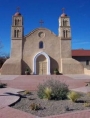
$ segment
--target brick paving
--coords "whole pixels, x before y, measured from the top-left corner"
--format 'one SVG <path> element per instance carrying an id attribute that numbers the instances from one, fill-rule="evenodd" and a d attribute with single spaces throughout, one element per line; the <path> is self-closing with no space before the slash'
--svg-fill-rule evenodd
<path id="1" fill-rule="evenodd" d="M 34 116 L 34 115 L 21 111 L 13 108 L 7 107 L 0 109 L 0 118 L 90 118 L 90 110 L 85 110 L 77 112 L 79 111 L 76 112 L 68 113 L 66 113 L 64 114 L 51 116 L 43 117 Z"/>
<path id="2" fill-rule="evenodd" d="M 19 96 L 14 96 L 12 95 L 6 96 L 6 92 L 12 93 L 15 94 L 19 91 L 26 90 L 37 90 L 37 87 L 39 83 L 42 83 L 48 79 L 54 79 L 59 80 L 63 82 L 64 82 L 69 85 L 69 88 L 74 90 L 79 91 L 87 92 L 86 90 L 87 88 L 85 86 L 85 82 L 90 81 L 90 80 L 89 76 L 85 76 L 85 74 L 83 79 L 82 76 L 83 78 L 82 74 L 81 76 L 76 75 L 76 77 L 78 77 L 78 79 L 76 78 L 75 80 L 75 74 L 71 79 L 71 76 L 58 75 L 42 76 L 34 75 L 36 76 L 31 75 L 29 76 L 23 75 L 25 76 L 20 75 L 22 76 L 11 76 L 13 77 L 7 76 L 7 78 L 3 76 L 3 79 L 0 81 L 6 83 L 9 85 L 7 86 L 12 88 L 0 89 L 0 106 L 3 106 L 1 107 L 0 108 L 0 118 L 41 118 L 36 116 L 35 116 L 31 114 L 25 112 L 12 108 L 8 107 L 9 104 L 11 104 L 11 102 L 15 102 L 16 100 L 13 101 L 13 99 L 17 99 L 15 98 Z M 42 118 L 90 118 L 90 110 L 85 110 L 83 111 L 75 112 L 63 114 L 54 116 L 50 116 L 44 117 Z M 88 91 L 90 90 L 88 87 Z"/>
<path id="3" fill-rule="evenodd" d="M 47 117 L 42 117 L 45 118 L 90 118 L 90 110 L 85 110 L 83 111 L 75 112 L 62 114 L 62 115 L 51 116 Z"/>
<path id="4" fill-rule="evenodd" d="M 13 80 L 19 76 L 20 75 L 0 75 L 0 80 Z"/>
<path id="5" fill-rule="evenodd" d="M 66 76 L 70 77 L 74 79 L 90 79 L 90 75 L 80 74 L 67 74 Z"/>
<path id="6" fill-rule="evenodd" d="M 5 107 L 13 103 L 14 103 L 19 100 L 20 96 L 19 98 L 17 91 L 18 92 L 23 90 L 18 89 L 8 88 L 2 88 L 4 89 L 0 89 L 0 109 Z"/>
<path id="7" fill-rule="evenodd" d="M 36 116 L 33 116 L 33 115 L 19 110 L 8 107 L 4 107 L 6 108 L 0 109 L 0 118 L 36 118 Z"/>
<path id="8" fill-rule="evenodd" d="M 36 90 L 39 83 L 42 83 L 47 80 L 50 79 L 60 80 L 61 82 L 65 82 L 68 86 L 69 84 L 69 88 L 73 88 L 72 89 L 81 87 L 85 86 L 85 82 L 88 81 L 90 81 L 90 79 L 83 79 L 83 82 L 82 79 L 73 79 L 69 77 L 62 75 L 56 75 L 58 76 L 54 75 L 46 76 L 42 76 L 34 75 L 36 76 L 30 75 L 31 76 L 21 75 L 23 76 L 18 76 L 17 78 L 10 81 L 6 80 L 2 80 L 2 82 L 7 83 L 9 87 L 18 89 L 22 89 L 26 90 L 24 89 L 32 90 Z"/>
<path id="9" fill-rule="evenodd" d="M 90 87 L 88 86 L 84 86 L 86 87 L 82 87 L 73 89 L 70 89 L 77 92 L 81 92 L 86 93 L 90 92 Z"/>

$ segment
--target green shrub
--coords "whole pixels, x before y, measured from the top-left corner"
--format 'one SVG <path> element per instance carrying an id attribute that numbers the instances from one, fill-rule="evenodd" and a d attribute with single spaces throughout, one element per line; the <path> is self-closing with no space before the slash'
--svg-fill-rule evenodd
<path id="1" fill-rule="evenodd" d="M 39 85 L 38 87 L 38 91 L 37 92 L 38 96 L 42 99 L 45 98 L 46 94 L 45 92 L 46 88 L 50 88 L 52 92 L 49 91 L 49 95 L 50 99 L 57 100 L 62 100 L 67 98 L 67 94 L 69 91 L 68 86 L 64 83 L 59 82 L 61 81 L 51 79 L 49 80 L 48 80 L 44 83 Z"/>
<path id="2" fill-rule="evenodd" d="M 76 92 L 72 91 L 70 91 L 67 96 L 72 102 L 75 102 L 79 97 L 80 99 L 80 94 Z"/>

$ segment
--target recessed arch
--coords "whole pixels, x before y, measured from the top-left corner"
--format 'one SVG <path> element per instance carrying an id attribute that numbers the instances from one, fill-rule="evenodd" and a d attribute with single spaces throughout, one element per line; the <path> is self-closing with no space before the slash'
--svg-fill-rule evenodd
<path id="1" fill-rule="evenodd" d="M 36 54 L 33 59 L 33 74 L 37 75 L 36 74 L 36 62 L 37 58 L 41 55 L 44 55 L 46 57 L 47 61 L 47 75 L 50 75 L 50 59 L 48 55 L 44 52 L 40 52 Z"/>

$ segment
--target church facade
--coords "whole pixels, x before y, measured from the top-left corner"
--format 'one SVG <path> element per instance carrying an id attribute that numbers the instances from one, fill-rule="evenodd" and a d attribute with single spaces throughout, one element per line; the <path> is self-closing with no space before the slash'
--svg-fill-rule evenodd
<path id="1" fill-rule="evenodd" d="M 59 21 L 58 36 L 48 29 L 41 27 L 36 29 L 32 31 L 28 34 L 24 36 L 23 18 L 21 14 L 18 11 L 12 18 L 11 40 L 11 53 L 10 57 L 3 65 L 1 74 L 8 75 L 19 75 L 24 74 L 27 69 L 29 69 L 30 73 L 30 74 L 39 75 L 47 75 L 54 74 L 54 70 L 57 69 L 58 69 L 60 73 L 67 74 L 83 74 L 84 72 L 84 68 L 82 64 L 78 61 L 72 58 L 71 40 L 71 33 L 70 18 L 64 13 L 59 17 Z"/>

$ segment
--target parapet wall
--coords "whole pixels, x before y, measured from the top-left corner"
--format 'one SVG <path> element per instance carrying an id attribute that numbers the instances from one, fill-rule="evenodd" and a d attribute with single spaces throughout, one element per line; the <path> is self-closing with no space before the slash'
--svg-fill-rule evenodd
<path id="1" fill-rule="evenodd" d="M 84 68 L 84 74 L 90 75 L 90 70 L 89 70 L 86 68 Z"/>

